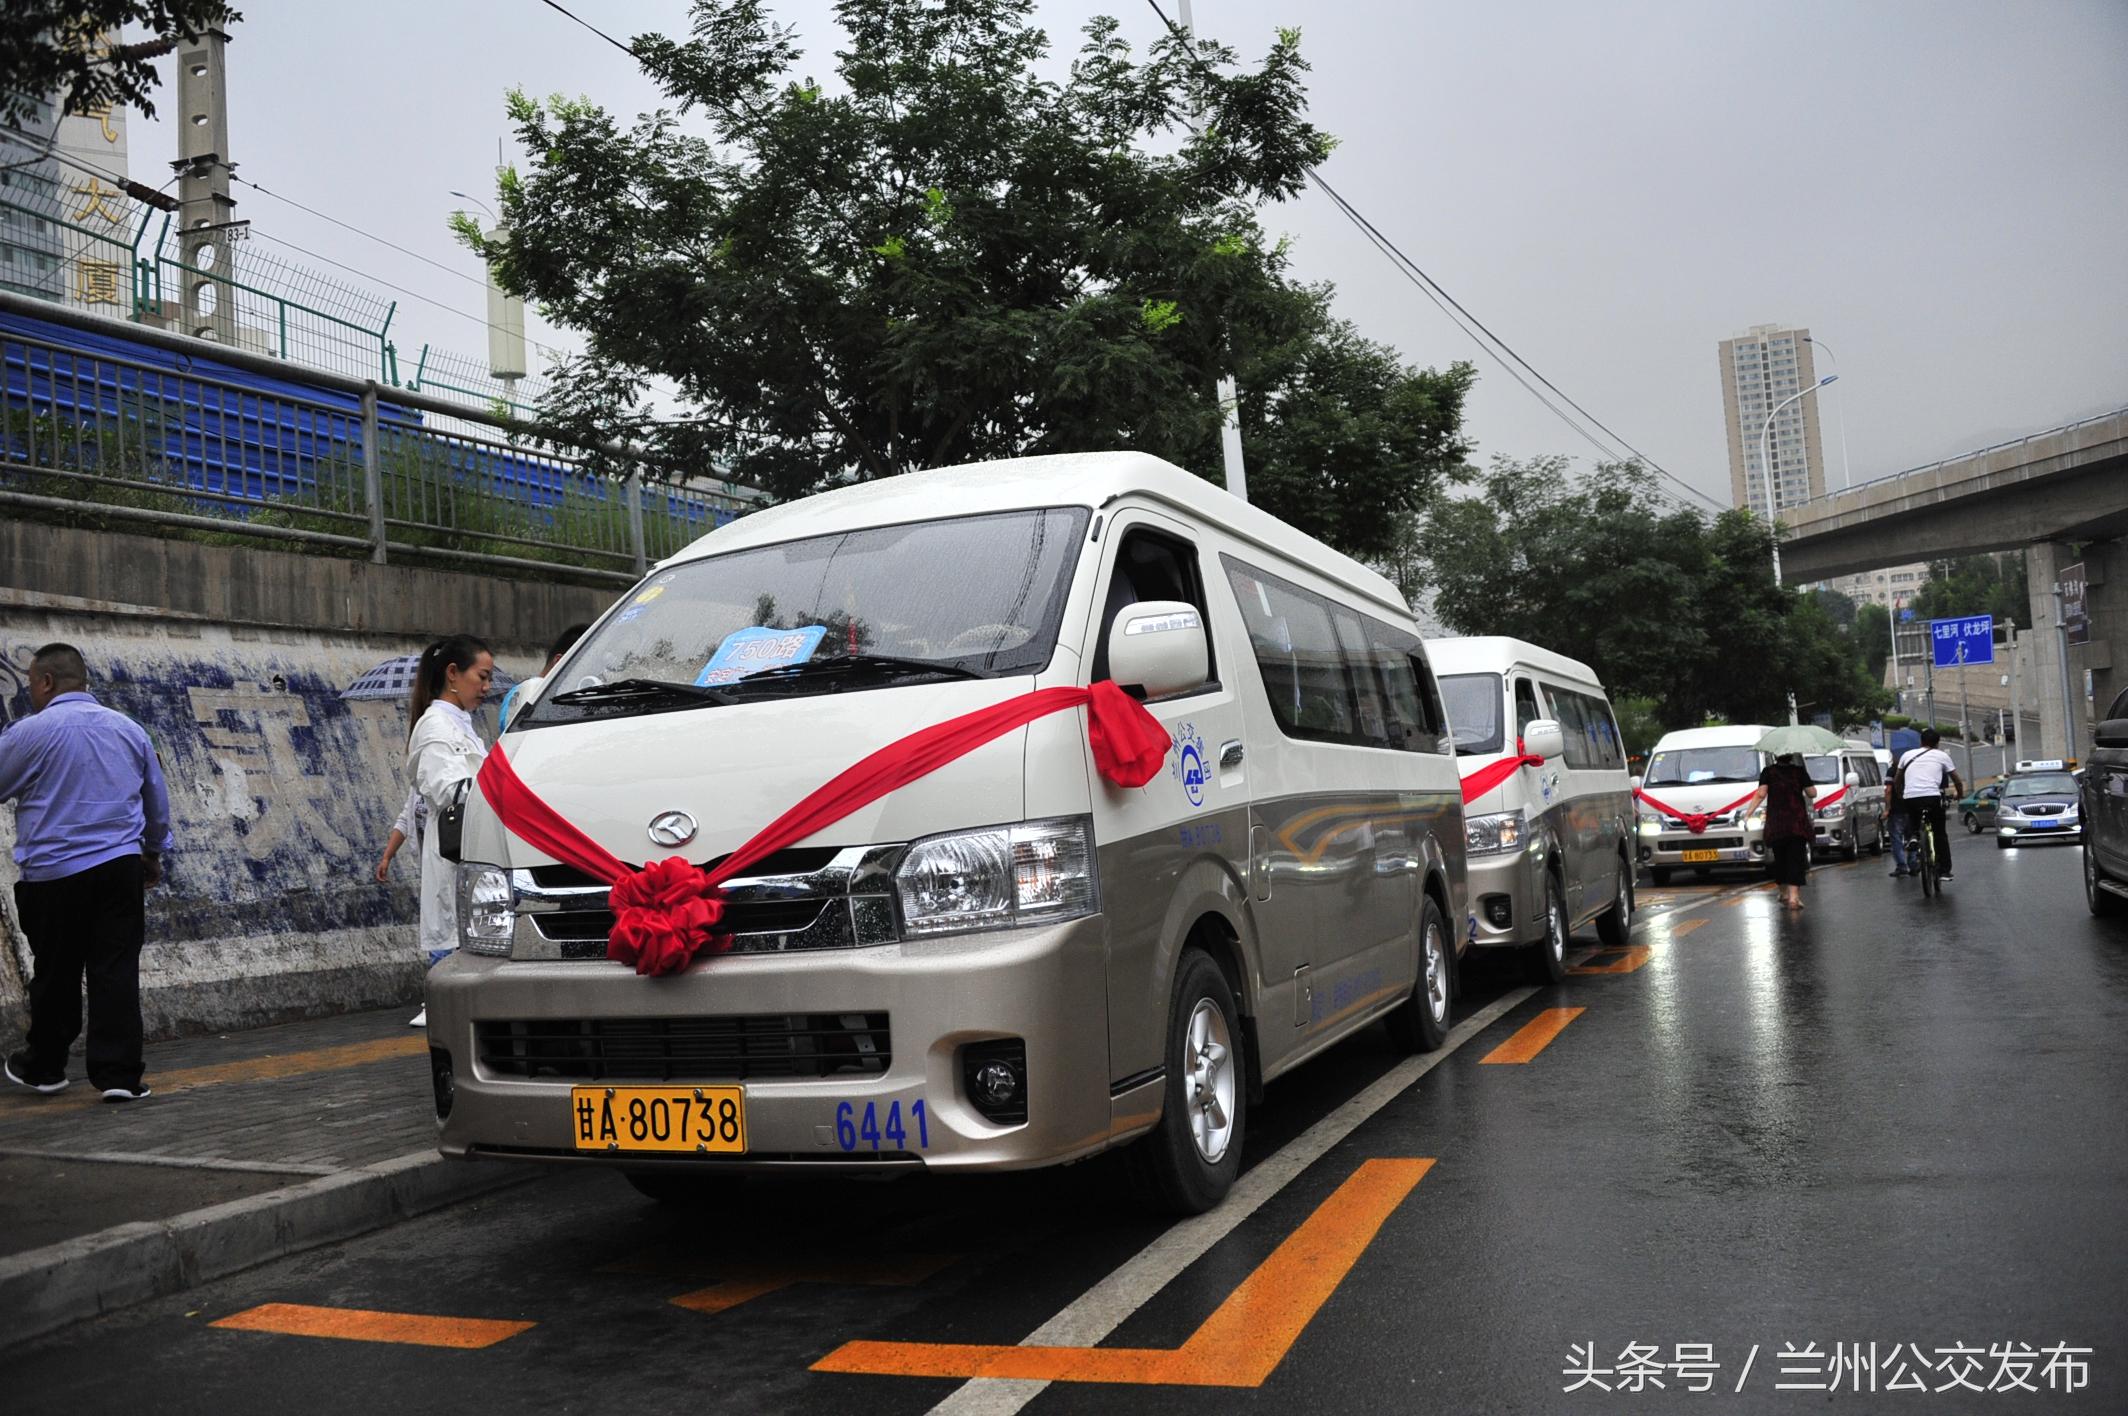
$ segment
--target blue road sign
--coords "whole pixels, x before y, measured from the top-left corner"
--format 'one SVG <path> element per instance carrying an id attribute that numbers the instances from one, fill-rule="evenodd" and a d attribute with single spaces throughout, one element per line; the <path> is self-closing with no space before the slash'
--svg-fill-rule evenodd
<path id="1" fill-rule="evenodd" d="M 1899 620 L 1902 622 L 1911 622 L 1915 617 L 1915 612 L 1911 609 L 1902 607 L 1899 612 Z"/>
<path id="2" fill-rule="evenodd" d="M 1968 665 L 1992 664 L 1994 659 L 1993 622 L 1991 614 L 1930 620 L 1933 651 L 1933 666 L 1947 668 Z"/>

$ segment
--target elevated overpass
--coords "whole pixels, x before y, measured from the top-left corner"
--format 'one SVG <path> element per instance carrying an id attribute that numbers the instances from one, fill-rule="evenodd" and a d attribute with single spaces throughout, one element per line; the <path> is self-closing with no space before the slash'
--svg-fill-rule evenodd
<path id="1" fill-rule="evenodd" d="M 1791 582 L 1804 583 L 1901 563 L 2008 550 L 2026 551 L 2032 598 L 2045 750 L 2082 756 L 2088 751 L 2090 714 L 2101 713 L 2128 681 L 2128 407 L 1867 483 L 1781 510 L 1789 532 L 1782 549 L 1783 570 Z M 2053 590 L 2064 568 L 2080 559 L 2085 568 L 2088 644 L 2066 646 L 2070 709 L 2063 713 L 2063 638 L 2052 631 L 2058 619 Z"/>

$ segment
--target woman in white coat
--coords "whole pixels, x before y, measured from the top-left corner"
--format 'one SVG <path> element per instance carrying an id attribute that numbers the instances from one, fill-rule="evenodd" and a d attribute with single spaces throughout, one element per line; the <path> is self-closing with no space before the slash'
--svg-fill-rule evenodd
<path id="1" fill-rule="evenodd" d="M 434 821 L 455 796 L 459 784 L 472 781 L 487 752 L 471 717 L 489 689 L 494 662 L 488 646 L 471 636 L 457 635 L 432 643 L 421 655 L 410 702 L 411 729 L 406 762 L 412 790 L 427 806 L 431 828 L 422 832 L 419 942 L 426 964 L 432 967 L 458 946 L 455 864 L 440 858 Z M 425 1006 L 410 1024 L 425 1027 Z"/>

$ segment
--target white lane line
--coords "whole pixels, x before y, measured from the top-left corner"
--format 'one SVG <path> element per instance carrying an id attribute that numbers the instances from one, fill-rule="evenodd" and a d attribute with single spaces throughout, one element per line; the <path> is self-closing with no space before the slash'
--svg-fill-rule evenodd
<path id="1" fill-rule="evenodd" d="M 1017 1345 L 1094 1347 L 1300 1173 L 1477 1034 L 1539 990 L 1523 986 L 1499 998 L 1452 1029 L 1439 1050 L 1401 1062 L 1347 1102 L 1241 1176 L 1218 1209 L 1177 1223 Z M 935 1416 L 1011 1416 L 1033 1400 L 1050 1383 L 1032 1380 L 972 1378 L 932 1409 Z"/>
<path id="2" fill-rule="evenodd" d="M 343 1169 L 306 1163 L 247 1162 L 208 1157 L 192 1157 L 153 1153 L 78 1151 L 0 1146 L 0 1156 L 84 1163 L 167 1167 L 281 1175 L 322 1177 L 341 1173 Z"/>

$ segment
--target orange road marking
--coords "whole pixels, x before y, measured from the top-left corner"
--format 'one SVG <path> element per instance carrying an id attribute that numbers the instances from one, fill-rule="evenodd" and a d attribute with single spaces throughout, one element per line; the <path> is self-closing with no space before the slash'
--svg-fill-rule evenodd
<path id="1" fill-rule="evenodd" d="M 1180 1349 L 1089 1348 L 849 1341 L 813 1365 L 815 1371 L 951 1378 L 991 1377 L 1043 1381 L 1236 1387 L 1260 1387 L 1367 1247 L 1384 1222 L 1435 1162 L 1430 1159 L 1369 1159 L 1363 1164 L 1221 1304 Z"/>
<path id="2" fill-rule="evenodd" d="M 877 1286 L 915 1286 L 931 1277 L 956 1260 L 954 1255 L 909 1255 L 868 1262 L 736 1266 L 716 1284 L 670 1299 L 671 1304 L 702 1313 L 718 1313 L 798 1282 Z"/>
<path id="3" fill-rule="evenodd" d="M 1703 927 L 1708 922 L 1703 916 L 1685 920 L 1669 928 L 1667 934 L 1673 939 Z"/>
<path id="4" fill-rule="evenodd" d="M 215 1321 L 212 1327 L 310 1337 L 417 1345 L 470 1350 L 489 1347 L 537 1326 L 534 1322 L 450 1317 L 270 1302 Z"/>
<path id="5" fill-rule="evenodd" d="M 1636 945 L 1615 953 L 1606 963 L 1579 966 L 1568 970 L 1571 975 L 1610 975 L 1630 973 L 1644 966 L 1651 958 L 1653 950 L 1646 945 Z"/>
<path id="6" fill-rule="evenodd" d="M 1533 1019 L 1481 1060 L 1481 1064 L 1525 1064 L 1531 1061 L 1575 1019 L 1586 1010 L 1582 1007 L 1543 1009 Z"/>

